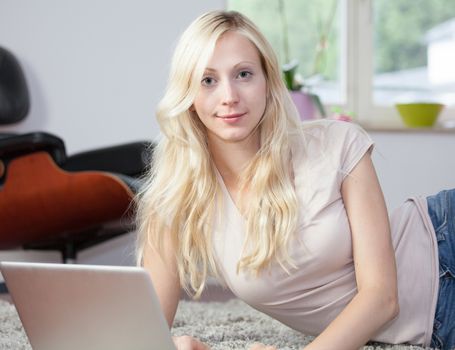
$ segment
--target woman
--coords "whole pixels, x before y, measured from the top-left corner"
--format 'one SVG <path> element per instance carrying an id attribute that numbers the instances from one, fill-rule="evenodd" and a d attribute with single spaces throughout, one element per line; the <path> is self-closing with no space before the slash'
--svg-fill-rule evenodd
<path id="1" fill-rule="evenodd" d="M 410 199 L 392 215 L 390 224 L 382 193 L 370 156 L 373 144 L 368 135 L 356 124 L 324 120 L 301 124 L 283 82 L 275 55 L 264 37 L 248 19 L 238 13 L 215 11 L 200 16 L 184 32 L 175 50 L 167 90 L 159 106 L 157 114 L 162 136 L 155 152 L 148 182 L 139 197 L 138 216 L 138 262 L 149 271 L 169 326 L 173 323 L 181 288 L 199 297 L 210 274 L 216 276 L 238 296 L 257 309 L 306 334 L 317 335 L 307 349 L 356 349 L 371 340 L 393 343 L 407 343 L 438 346 L 445 349 L 455 346 L 455 334 L 448 335 L 450 314 L 442 303 L 441 291 L 447 293 L 454 278 L 441 290 L 437 312 L 438 286 L 438 254 L 436 236 L 431 220 L 440 228 L 448 225 L 438 224 L 444 208 L 435 209 L 442 196 L 455 196 L 451 191 L 428 199 L 420 198 Z M 192 337 L 179 337 L 174 339 L 178 349 L 207 349 L 205 345 Z M 273 348 L 255 344 L 252 349 Z M 441 320 L 442 326 L 433 332 L 433 322 L 437 326 Z"/>

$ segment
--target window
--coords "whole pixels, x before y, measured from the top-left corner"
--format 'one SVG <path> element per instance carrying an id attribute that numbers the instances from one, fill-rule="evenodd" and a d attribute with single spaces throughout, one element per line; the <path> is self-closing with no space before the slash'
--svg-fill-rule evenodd
<path id="1" fill-rule="evenodd" d="M 227 0 L 228 8 L 243 12 L 256 23 L 272 43 L 282 64 L 291 59 L 297 59 L 304 84 L 318 94 L 326 106 L 337 105 L 355 114 L 358 120 L 374 124 L 399 126 L 401 122 L 394 107 L 394 103 L 415 101 L 442 102 L 447 106 L 440 119 L 455 119 L 455 1 L 449 0 Z M 289 49 L 286 49 L 286 32 L 288 36 Z"/>
<path id="2" fill-rule="evenodd" d="M 320 0 L 316 1 L 288 0 L 229 0 L 228 9 L 234 9 L 245 14 L 255 22 L 268 39 L 274 48 L 280 62 L 283 65 L 294 60 L 298 60 L 298 72 L 305 89 L 310 89 L 318 94 L 325 103 L 338 104 L 345 104 L 345 94 L 342 74 L 345 73 L 342 66 L 343 58 L 342 52 L 343 48 L 341 43 L 343 30 L 341 14 L 342 12 L 337 0 Z"/>

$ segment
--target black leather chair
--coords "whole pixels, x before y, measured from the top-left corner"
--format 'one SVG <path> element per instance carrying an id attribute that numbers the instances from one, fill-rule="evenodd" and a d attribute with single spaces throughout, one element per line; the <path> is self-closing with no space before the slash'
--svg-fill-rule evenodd
<path id="1" fill-rule="evenodd" d="M 24 134 L 2 133 L 0 128 L 0 250 L 22 247 L 26 249 L 60 250 L 64 262 L 74 262 L 79 251 L 117 236 L 134 230 L 132 198 L 141 184 L 141 177 L 144 173 L 150 160 L 153 144 L 148 141 L 139 141 L 80 153 L 67 156 L 64 141 L 56 135 L 40 131 Z M 9 51 L 0 47 L 0 125 L 15 123 L 25 119 L 30 107 L 30 100 L 25 78 L 19 63 Z"/>
<path id="2" fill-rule="evenodd" d="M 29 91 L 28 90 L 24 74 L 18 61 L 11 52 L 0 46 L 0 125 L 11 124 L 22 121 L 27 115 L 29 111 L 30 105 Z"/>

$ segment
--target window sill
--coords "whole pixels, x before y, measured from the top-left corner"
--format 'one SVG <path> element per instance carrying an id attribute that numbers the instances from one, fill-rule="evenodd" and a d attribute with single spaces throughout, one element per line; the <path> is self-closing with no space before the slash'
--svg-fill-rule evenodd
<path id="1" fill-rule="evenodd" d="M 358 122 L 367 132 L 382 132 L 405 133 L 451 133 L 455 134 L 455 124 L 453 122 L 445 124 L 438 124 L 432 127 L 408 127 L 400 122 L 378 123 L 367 122 L 363 121 Z"/>

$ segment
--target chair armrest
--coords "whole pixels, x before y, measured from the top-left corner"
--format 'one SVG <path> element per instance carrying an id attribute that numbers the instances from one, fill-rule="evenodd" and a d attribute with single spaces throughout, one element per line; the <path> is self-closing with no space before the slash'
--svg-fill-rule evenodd
<path id="1" fill-rule="evenodd" d="M 52 134 L 44 132 L 32 132 L 32 133 L 4 136 L 6 137 L 0 137 L 0 159 L 6 162 L 13 158 L 38 151 L 45 151 L 49 153 L 57 164 L 63 164 L 67 159 L 65 146 L 63 140 Z"/>
<path id="2" fill-rule="evenodd" d="M 102 171 L 119 174 L 129 175 L 135 177 L 142 175 L 145 171 L 151 159 L 151 153 L 153 150 L 154 144 L 148 141 L 141 141 L 107 147 L 75 154 L 68 157 L 66 162 L 61 167 L 68 171 L 83 171 L 87 170 Z"/>

